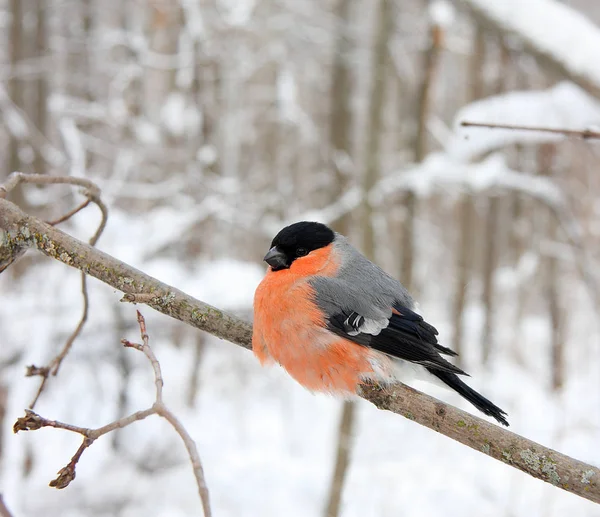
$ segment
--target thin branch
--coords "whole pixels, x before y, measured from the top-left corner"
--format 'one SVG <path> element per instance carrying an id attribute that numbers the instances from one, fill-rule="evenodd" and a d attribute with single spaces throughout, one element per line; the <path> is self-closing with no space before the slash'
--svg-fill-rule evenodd
<path id="1" fill-rule="evenodd" d="M 582 130 L 574 130 L 555 128 L 521 125 L 487 123 L 483 123 L 466 121 L 462 121 L 459 126 L 466 127 L 473 127 L 495 129 L 502 129 L 520 131 L 533 131 L 557 134 L 560 135 L 585 139 L 600 139 L 600 132 L 594 131 L 588 129 Z"/>
<path id="2" fill-rule="evenodd" d="M 181 438 L 186 448 L 191 461 L 205 517 L 211 517 L 209 495 L 199 454 L 195 443 L 183 425 L 164 403 L 162 395 L 163 379 L 160 364 L 151 348 L 144 318 L 138 310 L 137 317 L 143 344 L 134 343 L 124 339 L 120 342 L 127 348 L 133 348 L 143 353 L 149 361 L 153 369 L 156 389 L 155 401 L 151 407 L 145 410 L 136 412 L 96 429 L 85 428 L 54 420 L 47 419 L 29 409 L 25 409 L 25 416 L 17 419 L 13 427 L 13 432 L 38 430 L 43 427 L 51 427 L 65 430 L 79 434 L 83 436 L 82 443 L 67 465 L 58 471 L 56 479 L 52 480 L 49 485 L 58 489 L 66 488 L 76 477 L 76 466 L 84 452 L 88 448 L 100 437 L 108 433 L 128 426 L 135 422 L 142 420 L 152 415 L 158 415 L 168 421 Z"/>
<path id="3" fill-rule="evenodd" d="M 47 221 L 47 223 L 54 226 L 63 222 L 69 219 L 80 211 L 87 207 L 90 204 L 91 200 L 89 198 L 81 204 L 57 219 L 52 221 Z"/>
<path id="4" fill-rule="evenodd" d="M 57 476 L 54 480 L 50 481 L 49 486 L 59 489 L 64 489 L 69 485 L 71 481 L 75 479 L 76 474 L 75 469 L 77 464 L 83 453 L 94 441 L 86 437 L 76 452 L 73 456 L 68 464 L 57 472 Z"/>
<path id="5" fill-rule="evenodd" d="M 51 371 L 52 375 L 56 376 L 62 362 L 70 350 L 75 340 L 81 332 L 88 316 L 89 310 L 89 295 L 87 289 L 87 282 L 85 273 L 82 273 L 81 282 L 81 288 L 83 299 L 83 312 L 80 321 L 60 352 L 53 360 L 51 366 Z"/>
<path id="6" fill-rule="evenodd" d="M 94 183 L 87 179 L 78 177 L 66 176 L 55 176 L 35 174 L 29 174 L 18 172 L 13 172 L 9 176 L 4 184 L 0 186 L 0 198 L 6 198 L 6 195 L 16 188 L 20 183 L 39 184 L 68 184 L 83 187 L 89 191 L 93 197 L 99 197 L 100 190 Z"/>
<path id="7" fill-rule="evenodd" d="M 30 404 L 28 409 L 33 409 L 46 386 L 50 372 L 50 366 L 38 367 L 34 365 L 30 365 L 26 367 L 26 371 L 25 376 L 27 377 L 40 376 L 42 379 L 39 385 L 35 395 Z"/>
<path id="8" fill-rule="evenodd" d="M 502 174 L 495 174 L 492 179 L 479 182 L 475 181 L 481 168 L 489 166 L 498 167 L 498 163 L 494 164 L 495 157 L 491 156 L 481 163 L 472 164 L 456 163 L 440 167 L 439 162 L 427 166 L 415 165 L 412 169 L 391 174 L 379 181 L 370 193 L 373 203 L 379 203 L 393 193 L 418 189 L 423 176 L 427 174 L 429 183 L 438 187 L 444 184 L 453 184 L 470 190 L 487 192 L 493 189 L 511 190 L 525 195 L 540 202 L 549 208 L 557 219 L 569 243 L 574 249 L 577 269 L 596 309 L 600 312 L 600 284 L 586 249 L 580 225 L 570 209 L 567 200 L 556 184 L 547 177 L 533 176 L 511 170 L 502 165 L 503 169 Z"/>
<path id="9" fill-rule="evenodd" d="M 82 271 L 81 276 L 81 289 L 83 300 L 83 313 L 76 327 L 63 346 L 61 350 L 51 361 L 47 366 L 39 367 L 32 365 L 27 368 L 26 377 L 35 376 L 41 376 L 42 378 L 36 394 L 29 406 L 29 409 L 33 409 L 46 386 L 49 376 L 56 376 L 63 361 L 71 349 L 74 342 L 81 332 L 87 320 L 89 311 L 89 295 L 87 289 L 87 277 Z"/>
<path id="10" fill-rule="evenodd" d="M 362 397 L 378 407 L 401 415 L 515 468 L 593 502 L 600 503 L 600 469 L 543 446 L 401 384 L 397 384 L 384 390 L 370 386 L 363 387 Z M 4 230 L 4 236 L 0 243 L 0 251 L 3 246 L 17 246 L 34 248 L 48 256 L 80 270 L 125 293 L 151 293 L 155 295 L 147 304 L 162 313 L 247 349 L 251 348 L 252 328 L 250 324 L 196 299 L 108 255 L 21 211 L 16 205 L 0 199 L 0 228 Z"/>
<path id="11" fill-rule="evenodd" d="M 162 404 L 163 400 L 162 393 L 164 383 L 161 370 L 160 365 L 148 343 L 149 339 L 144 319 L 141 313 L 137 310 L 137 318 L 143 343 L 142 345 L 124 340 L 122 342 L 125 347 L 130 347 L 135 348 L 145 354 L 152 366 L 154 372 L 156 392 L 155 398 L 156 402 Z"/>
<path id="12" fill-rule="evenodd" d="M 204 472 L 196 445 L 194 441 L 179 420 L 164 404 L 155 404 L 155 409 L 157 414 L 166 419 L 180 436 L 186 448 L 191 461 L 202 504 L 205 517 L 210 517 L 211 513 L 208 489 L 205 480 Z"/>
<path id="13" fill-rule="evenodd" d="M 55 176 L 36 174 L 29 174 L 18 172 L 13 172 L 9 176 L 4 184 L 0 186 L 0 198 L 5 199 L 9 193 L 21 183 L 34 184 L 40 185 L 47 184 L 66 184 L 75 186 L 79 186 L 84 188 L 83 194 L 89 199 L 77 208 L 66 214 L 56 221 L 47 224 L 55 225 L 66 220 L 88 205 L 90 201 L 97 205 L 101 212 L 101 220 L 95 233 L 89 240 L 90 245 L 94 246 L 97 242 L 104 230 L 108 219 L 108 209 L 101 199 L 99 187 L 93 182 L 85 178 L 70 176 Z"/>
<path id="14" fill-rule="evenodd" d="M 0 186 L 0 198 L 4 198 L 21 183 L 34 184 L 64 184 L 84 187 L 83 194 L 87 197 L 86 201 L 56 220 L 46 223 L 53 226 L 67 220 L 92 203 L 96 204 L 101 212 L 101 220 L 96 231 L 89 241 L 90 246 L 94 246 L 97 242 L 105 228 L 108 217 L 108 209 L 101 199 L 100 190 L 96 184 L 87 179 L 69 176 L 52 176 L 36 174 L 29 174 L 14 172 L 8 178 L 5 184 Z M 47 366 L 41 367 L 30 366 L 27 370 L 26 376 L 33 376 L 37 375 L 42 377 L 39 387 L 28 409 L 33 409 L 46 386 L 50 374 L 56 376 L 63 361 L 71 349 L 73 344 L 82 331 L 87 319 L 89 311 L 89 297 L 87 289 L 87 281 L 85 272 L 81 273 L 81 288 L 83 300 L 83 310 L 82 315 L 76 327 L 65 343 L 62 349 L 51 361 Z M 0 272 L 13 262 L 14 257 L 5 264 L 0 259 Z M 19 255 L 20 256 L 24 253 L 23 249 Z"/>
<path id="15" fill-rule="evenodd" d="M 33 409 L 46 386 L 50 374 L 56 376 L 63 361 L 71 349 L 73 344 L 83 329 L 88 317 L 89 309 L 89 295 L 87 289 L 87 276 L 82 271 L 81 276 L 81 289 L 83 300 L 83 313 L 76 327 L 63 346 L 61 350 L 50 362 L 47 366 L 41 367 L 29 366 L 26 372 L 26 376 L 31 376 L 38 375 L 42 377 L 41 381 L 35 396 L 29 406 L 29 409 Z"/>

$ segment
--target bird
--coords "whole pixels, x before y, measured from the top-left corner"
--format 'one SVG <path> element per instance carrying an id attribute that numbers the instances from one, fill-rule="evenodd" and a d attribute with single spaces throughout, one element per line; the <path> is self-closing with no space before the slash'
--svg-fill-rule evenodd
<path id="1" fill-rule="evenodd" d="M 419 379 L 429 380 L 454 390 L 483 413 L 508 426 L 507 413 L 463 382 L 459 376 L 469 376 L 462 369 L 448 361 L 444 356 L 457 356 L 456 352 L 438 343 L 438 330 L 416 312 L 413 298 L 402 284 L 364 256 L 343 236 L 320 222 L 300 221 L 283 228 L 274 238 L 264 260 L 268 265 L 267 272 L 255 291 L 252 343 L 253 353 L 262 365 L 279 364 L 300 384 L 309 390 L 348 397 L 356 394 L 362 384 L 372 382 L 382 385 Z"/>

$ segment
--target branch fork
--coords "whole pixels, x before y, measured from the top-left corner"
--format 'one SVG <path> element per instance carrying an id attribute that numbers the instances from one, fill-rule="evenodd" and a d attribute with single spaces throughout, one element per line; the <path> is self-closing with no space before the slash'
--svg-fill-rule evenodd
<path id="1" fill-rule="evenodd" d="M 58 489 L 66 488 L 76 477 L 76 466 L 84 452 L 90 446 L 99 438 L 108 433 L 128 426 L 137 421 L 142 420 L 152 415 L 157 415 L 167 420 L 181 438 L 187 450 L 193 469 L 205 517 L 211 517 L 211 511 L 208 491 L 200 458 L 195 442 L 185 428 L 170 409 L 163 402 L 162 392 L 164 384 L 160 364 L 149 344 L 149 339 L 144 318 L 141 313 L 137 310 L 137 319 L 142 340 L 142 345 L 122 338 L 121 343 L 127 348 L 132 348 L 143 353 L 151 364 L 153 371 L 156 390 L 155 400 L 151 407 L 145 410 L 136 412 L 96 429 L 85 428 L 54 420 L 47 419 L 29 409 L 25 409 L 25 416 L 18 418 L 13 427 L 13 432 L 17 433 L 21 431 L 33 431 L 46 427 L 65 430 L 79 434 L 83 436 L 82 443 L 67 465 L 59 470 L 55 479 L 50 481 L 49 485 Z"/>

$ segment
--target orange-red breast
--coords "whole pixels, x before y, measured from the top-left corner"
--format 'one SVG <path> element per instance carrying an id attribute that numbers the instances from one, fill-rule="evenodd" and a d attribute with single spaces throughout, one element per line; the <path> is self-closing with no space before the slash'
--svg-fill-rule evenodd
<path id="1" fill-rule="evenodd" d="M 313 222 L 299 222 L 282 229 L 274 239 L 264 259 L 270 267 L 256 291 L 254 301 L 253 351 L 262 364 L 277 362 L 299 383 L 310 390 L 345 395 L 354 394 L 361 383 L 370 380 L 378 382 L 406 381 L 416 377 L 436 379 L 456 391 L 481 411 L 508 426 L 504 411 L 465 384 L 458 376 L 467 374 L 441 356 L 457 354 L 437 342 L 438 331 L 413 310 L 414 303 L 409 293 L 401 284 L 361 254 L 341 235 L 322 224 Z"/>

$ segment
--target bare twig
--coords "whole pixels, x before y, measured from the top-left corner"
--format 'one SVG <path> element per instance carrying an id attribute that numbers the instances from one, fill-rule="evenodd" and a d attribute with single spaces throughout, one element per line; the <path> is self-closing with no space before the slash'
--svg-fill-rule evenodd
<path id="1" fill-rule="evenodd" d="M 25 416 L 17 419 L 13 427 L 13 432 L 36 430 L 46 426 L 81 434 L 84 438 L 82 443 L 67 465 L 58 471 L 57 478 L 50 482 L 50 486 L 60 489 L 65 488 L 75 479 L 76 471 L 76 466 L 84 451 L 93 444 L 96 439 L 110 432 L 126 427 L 137 421 L 142 420 L 152 415 L 158 415 L 167 420 L 181 438 L 186 448 L 191 461 L 205 517 L 211 517 L 209 495 L 199 454 L 195 443 L 183 425 L 164 403 L 162 395 L 163 379 L 160 365 L 154 353 L 149 345 L 149 338 L 144 319 L 141 313 L 137 310 L 137 317 L 143 344 L 134 343 L 124 339 L 120 342 L 126 347 L 133 348 L 140 351 L 147 357 L 153 368 L 156 390 L 155 401 L 151 407 L 145 410 L 136 412 L 96 429 L 85 428 L 62 422 L 47 419 L 29 409 L 25 409 Z"/>
<path id="2" fill-rule="evenodd" d="M 29 174 L 14 172 L 9 177 L 4 185 L 0 185 L 0 198 L 4 198 L 21 183 L 36 184 L 65 184 L 84 187 L 83 194 L 87 197 L 86 201 L 54 221 L 48 222 L 51 226 L 65 221 L 92 203 L 96 204 L 101 212 L 101 220 L 96 231 L 89 241 L 92 246 L 96 244 L 106 225 L 108 216 L 108 210 L 100 197 L 100 188 L 88 179 L 69 176 L 52 176 L 36 174 Z M 81 273 L 81 288 L 83 300 L 83 313 L 76 327 L 65 343 L 62 349 L 50 362 L 47 366 L 41 367 L 30 366 L 25 376 L 41 376 L 42 378 L 36 394 L 29 407 L 30 409 L 34 408 L 46 385 L 50 374 L 56 376 L 63 361 L 71 349 L 74 342 L 81 332 L 87 320 L 89 309 L 89 297 L 87 289 L 87 281 L 85 272 Z M 14 261 L 14 258 L 6 264 L 4 268 Z M 21 252 L 19 256 L 23 254 L 24 250 L 20 250 Z M 0 273 L 2 269 L 0 260 Z"/>
<path id="3" fill-rule="evenodd" d="M 63 216 L 56 221 L 47 224 L 55 225 L 66 220 L 87 206 L 91 202 L 95 203 L 101 211 L 102 215 L 101 221 L 95 233 L 88 243 L 94 247 L 105 228 L 108 216 L 108 210 L 105 204 L 101 200 L 99 187 L 93 182 L 85 178 L 70 176 L 53 176 L 37 174 L 29 174 L 18 172 L 13 172 L 7 179 L 3 185 L 0 185 L 0 198 L 6 198 L 8 194 L 21 183 L 34 184 L 65 184 L 83 187 L 84 189 L 83 193 L 88 199 L 86 202 Z"/>
<path id="4" fill-rule="evenodd" d="M 53 226 L 62 223 L 69 219 L 80 211 L 87 207 L 90 204 L 91 200 L 89 198 L 81 204 L 65 214 L 59 218 L 51 221 L 47 221 L 47 223 Z"/>
<path id="5" fill-rule="evenodd" d="M 486 123 L 463 121 L 459 124 L 463 127 L 473 127 L 495 129 L 502 129 L 520 131 L 533 131 L 549 133 L 572 137 L 587 139 L 600 139 L 600 132 L 594 131 L 588 129 L 582 130 L 570 130 L 566 129 L 531 126 L 504 124 Z"/>
<path id="6" fill-rule="evenodd" d="M 548 178 L 523 174 L 508 169 L 492 182 L 482 184 L 481 191 L 488 191 L 492 189 L 502 189 L 519 193 L 536 200 L 545 205 L 554 213 L 569 243 L 575 251 L 576 266 L 586 288 L 594 304 L 596 309 L 600 311 L 600 283 L 594 272 L 594 267 L 590 262 L 583 238 L 581 228 L 569 207 L 567 201 L 556 184 Z M 380 202 L 384 198 L 397 191 L 406 191 L 416 188 L 417 184 L 414 180 L 422 175 L 422 170 L 418 166 L 410 172 L 403 171 L 380 180 L 369 195 L 373 197 L 373 202 Z M 473 190 L 473 186 L 466 177 L 458 178 L 451 177 L 449 181 Z M 460 164 L 461 168 L 479 167 L 483 164 Z M 441 184 L 445 179 L 441 174 L 436 184 Z"/>
<path id="7" fill-rule="evenodd" d="M 57 476 L 54 480 L 50 481 L 49 486 L 59 489 L 66 488 L 75 477 L 76 476 L 75 469 L 76 465 L 86 448 L 88 448 L 93 442 L 91 438 L 84 437 L 82 444 L 80 446 L 67 465 L 58 471 Z"/>
<path id="8" fill-rule="evenodd" d="M 28 377 L 39 376 L 42 378 L 35 395 L 30 404 L 28 409 L 33 409 L 35 406 L 45 387 L 50 373 L 51 365 L 40 367 L 33 365 L 29 365 L 31 366 L 27 366 L 25 376 Z"/>
<path id="9" fill-rule="evenodd" d="M 99 188 L 92 182 L 84 178 L 68 176 L 55 176 L 35 174 L 29 174 L 18 172 L 13 172 L 7 179 L 3 185 L 0 185 L 0 198 L 4 198 L 21 183 L 40 184 L 68 184 L 83 187 L 92 193 L 94 197 L 99 197 Z"/>
<path id="10" fill-rule="evenodd" d="M 89 310 L 89 297 L 87 289 L 87 278 L 84 272 L 81 275 L 81 288 L 83 299 L 83 313 L 76 327 L 63 346 L 61 350 L 50 362 L 47 366 L 39 367 L 32 365 L 27 368 L 26 376 L 41 376 L 42 378 L 36 394 L 29 406 L 29 409 L 33 409 L 46 386 L 49 376 L 56 376 L 63 361 L 69 352 L 75 340 L 82 331 L 88 316 Z"/>
<path id="11" fill-rule="evenodd" d="M 397 384 L 384 391 L 375 387 L 364 387 L 361 396 L 381 409 L 391 411 L 432 429 L 515 468 L 593 502 L 600 503 L 600 469 L 550 449 L 475 416 L 401 384 Z M 162 313 L 248 349 L 251 345 L 252 328 L 250 324 L 196 299 L 106 254 L 23 212 L 13 203 L 0 199 L 0 227 L 5 233 L 4 242 L 0 241 L 0 247 L 16 245 L 36 249 L 48 256 L 80 270 L 125 293 L 153 293 L 156 295 L 146 303 Z M 128 418 L 140 419 L 134 415 Z"/>
<path id="12" fill-rule="evenodd" d="M 210 517 L 211 513 L 208 489 L 205 480 L 202 464 L 195 443 L 183 425 L 171 411 L 162 403 L 156 408 L 156 413 L 166 419 L 180 436 L 186 448 L 191 461 L 198 488 L 199 493 L 201 500 L 205 517 Z"/>
<path id="13" fill-rule="evenodd" d="M 526 29 L 523 22 L 526 17 L 520 9 L 528 9 L 531 5 L 527 2 L 514 2 L 510 11 L 511 17 L 506 17 L 499 15 L 498 10 L 494 5 L 503 5 L 503 2 L 483 2 L 479 0 L 454 0 L 454 3 L 465 8 L 473 17 L 477 24 L 486 30 L 489 34 L 504 37 L 508 41 L 516 41 L 523 45 L 524 52 L 534 57 L 544 70 L 553 76 L 562 80 L 569 80 L 588 92 L 593 97 L 600 97 L 600 83 L 592 65 L 586 68 L 581 66 L 581 62 L 576 62 L 571 59 L 567 60 L 556 52 L 555 42 L 563 41 L 568 30 L 570 44 L 568 49 L 577 48 L 584 43 L 578 38 L 585 38 L 585 46 L 594 45 L 588 41 L 590 32 L 585 31 L 592 22 L 584 19 L 574 7 L 570 8 L 564 3 L 560 3 L 563 18 L 567 16 L 570 22 L 552 27 L 556 34 L 554 38 L 540 38 L 539 34 Z M 551 9 L 556 13 L 558 2 L 547 2 L 546 11 Z M 572 29 L 583 25 L 584 29 L 580 32 Z"/>
<path id="14" fill-rule="evenodd" d="M 95 248 L 25 213 L 12 203 L 0 199 L 0 229 L 4 230 L 4 238 L 0 242 L 0 255 L 5 247 L 9 249 L 17 245 L 21 247 L 35 249 L 70 266 L 83 271 L 126 294 L 153 294 L 144 303 L 179 320 L 224 339 L 232 340 L 248 349 L 252 346 L 247 323 L 159 281 Z"/>

